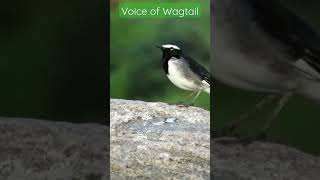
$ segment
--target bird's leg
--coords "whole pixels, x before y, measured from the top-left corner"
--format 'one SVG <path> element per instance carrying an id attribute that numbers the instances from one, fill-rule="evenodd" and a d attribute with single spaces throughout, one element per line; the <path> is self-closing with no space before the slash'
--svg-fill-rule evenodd
<path id="1" fill-rule="evenodd" d="M 263 127 L 259 133 L 257 135 L 253 136 L 248 136 L 244 138 L 241 138 L 241 142 L 245 143 L 246 144 L 250 143 L 256 140 L 266 140 L 268 131 L 270 130 L 273 120 L 275 119 L 280 112 L 284 106 L 288 101 L 292 94 L 292 92 L 288 92 L 290 93 L 285 94 L 282 96 L 280 98 L 277 102 L 277 103 L 276 107 L 275 107 L 270 115 L 266 120 L 266 121 Z"/>
<path id="2" fill-rule="evenodd" d="M 258 137 L 266 138 L 266 136 L 268 132 L 272 126 L 272 123 L 273 121 L 281 111 L 284 106 L 288 101 L 291 96 L 292 96 L 292 92 L 288 92 L 290 93 L 285 94 L 282 96 L 281 97 L 277 103 L 276 107 L 274 109 L 268 118 L 267 118 L 265 123 L 261 131 L 258 135 Z"/>
<path id="3" fill-rule="evenodd" d="M 199 90 L 199 92 L 198 90 L 196 94 L 190 103 L 189 105 L 192 106 L 195 100 L 197 99 L 201 92 L 201 90 Z M 196 91 L 195 90 L 195 92 L 196 92 Z"/>
<path id="4" fill-rule="evenodd" d="M 195 91 L 194 91 L 186 97 L 182 102 L 183 103 L 184 103 L 193 96 L 195 96 L 193 95 L 197 92 Z"/>
<path id="5" fill-rule="evenodd" d="M 184 100 L 180 101 L 177 103 L 175 103 L 175 105 L 184 106 L 188 106 L 185 102 L 193 96 L 196 92 L 197 91 L 193 91 L 192 93 L 187 96 Z"/>
<path id="6" fill-rule="evenodd" d="M 241 115 L 240 118 L 236 119 L 237 120 L 232 121 L 225 126 L 222 130 L 222 132 L 217 136 L 224 135 L 229 135 L 229 133 L 231 133 L 231 135 L 238 125 L 239 125 L 243 122 L 249 119 L 250 115 L 256 113 L 260 110 L 274 98 L 278 96 L 274 94 L 272 94 L 265 97 L 260 101 L 249 111 Z"/>
<path id="7" fill-rule="evenodd" d="M 189 107 L 187 106 L 192 106 L 195 100 L 197 99 L 201 92 L 201 90 L 199 91 L 195 91 L 190 95 L 194 95 L 195 93 L 195 95 L 191 101 L 190 103 L 183 104 L 180 106 Z"/>

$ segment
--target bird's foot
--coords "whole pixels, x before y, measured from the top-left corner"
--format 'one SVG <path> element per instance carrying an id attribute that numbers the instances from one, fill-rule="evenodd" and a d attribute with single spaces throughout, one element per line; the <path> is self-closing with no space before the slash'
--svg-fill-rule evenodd
<path id="1" fill-rule="evenodd" d="M 261 132 L 255 135 L 251 136 L 243 137 L 244 138 L 239 138 L 239 140 L 243 145 L 247 145 L 253 143 L 255 141 L 266 141 L 267 139 L 267 132 L 263 132 L 265 131 Z"/>
<path id="2" fill-rule="evenodd" d="M 262 134 L 262 132 L 256 135 L 243 137 L 236 136 L 238 137 L 231 137 L 227 136 L 215 137 L 216 140 L 214 141 L 217 143 L 226 145 L 231 144 L 236 144 L 249 145 L 255 141 L 266 141 L 267 139 L 267 135 L 264 131 Z"/>
<path id="3" fill-rule="evenodd" d="M 189 107 L 189 105 L 187 104 L 177 104 L 178 107 Z"/>
<path id="4" fill-rule="evenodd" d="M 227 125 L 225 126 L 221 129 L 216 131 L 216 132 L 214 136 L 217 137 L 229 136 L 233 136 L 234 134 L 234 130 L 235 132 L 236 126 L 234 125 Z"/>
<path id="5" fill-rule="evenodd" d="M 189 107 L 195 105 L 192 103 L 186 103 L 177 105 L 179 107 Z"/>
<path id="6" fill-rule="evenodd" d="M 178 102 L 179 103 L 174 103 L 171 105 L 175 105 L 179 107 L 187 107 L 195 105 L 192 103 Z"/>
<path id="7" fill-rule="evenodd" d="M 179 102 L 167 103 L 170 105 L 182 105 L 184 103 L 180 101 Z"/>

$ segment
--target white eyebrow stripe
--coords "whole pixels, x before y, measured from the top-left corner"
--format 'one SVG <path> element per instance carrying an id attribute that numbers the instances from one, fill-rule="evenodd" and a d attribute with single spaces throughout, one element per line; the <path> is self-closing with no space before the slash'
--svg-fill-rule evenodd
<path id="1" fill-rule="evenodd" d="M 180 50 L 180 48 L 178 46 L 170 44 L 167 44 L 162 46 L 164 48 L 172 48 Z"/>

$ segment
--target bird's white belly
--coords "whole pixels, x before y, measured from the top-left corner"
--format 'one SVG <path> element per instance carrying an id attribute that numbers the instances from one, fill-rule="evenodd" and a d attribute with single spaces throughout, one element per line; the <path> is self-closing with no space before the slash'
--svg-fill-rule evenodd
<path id="1" fill-rule="evenodd" d="M 187 79 L 186 75 L 181 70 L 179 64 L 174 61 L 169 61 L 168 64 L 168 70 L 169 74 L 167 74 L 168 79 L 175 85 L 180 88 L 186 90 L 194 91 L 199 90 L 199 85 L 196 84 L 196 83 L 189 79 Z"/>

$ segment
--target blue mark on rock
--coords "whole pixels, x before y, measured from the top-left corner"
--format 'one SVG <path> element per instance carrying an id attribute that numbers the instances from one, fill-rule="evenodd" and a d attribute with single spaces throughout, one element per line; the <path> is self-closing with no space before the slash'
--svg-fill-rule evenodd
<path id="1" fill-rule="evenodd" d="M 202 123 L 201 122 L 195 123 L 191 123 L 186 121 L 180 120 L 174 117 L 164 118 L 166 117 L 154 117 L 156 118 L 146 120 L 138 119 L 131 120 L 124 125 L 124 128 L 126 128 L 134 133 L 161 133 L 165 131 L 168 132 L 176 132 L 180 131 L 194 133 L 204 133 L 209 132 L 210 128 L 208 124 Z"/>

